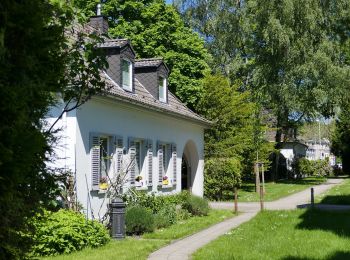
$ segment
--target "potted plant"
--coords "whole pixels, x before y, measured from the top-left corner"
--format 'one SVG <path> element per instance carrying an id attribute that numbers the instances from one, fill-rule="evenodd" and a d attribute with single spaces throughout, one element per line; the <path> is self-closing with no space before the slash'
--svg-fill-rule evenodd
<path id="1" fill-rule="evenodd" d="M 168 176 L 163 176 L 162 181 L 162 185 L 166 185 L 164 186 L 169 185 L 169 181 Z"/>
<path id="2" fill-rule="evenodd" d="M 102 190 L 107 190 L 108 188 L 107 177 L 105 176 L 103 177 L 101 177 L 99 185 L 99 189 Z"/>
<path id="3" fill-rule="evenodd" d="M 135 178 L 136 184 L 135 182 L 136 187 L 142 187 L 143 185 L 142 179 L 143 179 L 141 175 L 139 175 Z"/>

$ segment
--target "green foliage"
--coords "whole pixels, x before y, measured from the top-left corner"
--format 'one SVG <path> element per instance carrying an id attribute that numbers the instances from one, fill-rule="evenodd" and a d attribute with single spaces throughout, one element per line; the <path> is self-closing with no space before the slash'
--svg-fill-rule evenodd
<path id="1" fill-rule="evenodd" d="M 146 208 L 150 210 L 155 214 L 156 214 L 161 210 L 166 207 L 168 207 L 172 205 L 181 205 L 186 199 L 189 195 L 189 193 L 185 191 L 177 194 L 161 196 L 161 195 L 156 196 L 154 193 L 148 194 L 144 192 L 137 191 L 133 191 L 133 192 L 124 195 L 123 199 L 127 204 L 129 206 L 138 205 Z"/>
<path id="2" fill-rule="evenodd" d="M 187 210 L 182 208 L 183 207 L 177 207 L 176 210 L 176 217 L 177 221 L 180 221 L 188 219 L 192 216 L 191 215 Z"/>
<path id="3" fill-rule="evenodd" d="M 205 153 L 207 160 L 205 167 L 205 194 L 211 198 L 219 199 L 225 190 L 232 190 L 235 185 L 240 182 L 240 177 L 251 175 L 257 152 L 259 155 L 259 160 L 264 162 L 267 167 L 269 164 L 268 157 L 272 149 L 273 144 L 266 142 L 262 136 L 266 128 L 261 122 L 259 109 L 257 105 L 251 101 L 251 96 L 249 92 L 240 92 L 237 85 L 231 85 L 227 79 L 218 75 L 207 75 L 203 82 L 203 93 L 200 101 L 198 105 L 198 110 L 207 118 L 214 122 L 213 127 L 205 132 Z"/>
<path id="4" fill-rule="evenodd" d="M 188 0 L 181 0 L 180 9 L 189 24 L 206 36 L 208 46 L 213 58 L 215 68 L 233 81 L 239 80 L 242 84 L 242 89 L 251 90 L 255 101 L 273 112 L 277 120 L 275 127 L 277 127 L 276 141 L 283 141 L 282 135 L 288 132 L 289 128 L 297 127 L 302 120 L 313 118 L 321 114 L 327 117 L 333 114 L 341 98 L 342 89 L 348 91 L 349 81 L 349 74 L 350 40 L 349 33 L 350 5 L 348 0 L 333 1 L 303 0 L 250 0 L 246 1 Z"/>
<path id="5" fill-rule="evenodd" d="M 204 188 L 205 196 L 211 199 L 217 200 L 224 199 L 225 192 L 232 191 L 240 185 L 242 167 L 240 163 L 237 159 L 233 158 L 215 158 L 206 160 L 204 183 Z"/>
<path id="6" fill-rule="evenodd" d="M 88 220 L 80 213 L 67 210 L 61 210 L 55 213 L 47 211 L 33 219 L 36 230 L 34 237 L 34 245 L 31 254 L 33 256 L 45 256 L 69 253 L 80 250 L 86 247 L 97 247 L 107 243 L 110 239 L 108 232 L 104 226 L 96 221 Z"/>
<path id="7" fill-rule="evenodd" d="M 331 166 L 329 165 L 329 161 L 327 160 L 309 160 L 305 158 L 302 158 L 296 161 L 296 171 L 298 175 L 303 176 L 301 175 L 314 176 L 320 176 L 318 177 L 330 176 L 333 174 L 333 170 Z"/>
<path id="8" fill-rule="evenodd" d="M 141 206 L 132 206 L 127 208 L 125 216 L 126 228 L 126 233 L 129 235 L 134 235 L 132 234 L 138 235 L 142 234 L 145 232 L 152 232 L 154 229 L 154 217 L 151 211 Z"/>
<path id="9" fill-rule="evenodd" d="M 103 3 L 102 13 L 108 17 L 110 26 L 109 33 L 112 37 L 126 38 L 130 40 L 139 58 L 163 57 L 171 72 L 169 78 L 169 89 L 193 109 L 199 98 L 201 91 L 200 79 L 203 78 L 204 74 L 209 68 L 206 62 L 209 57 L 203 41 L 198 35 L 185 25 L 180 16 L 174 7 L 166 4 L 164 0 L 143 0 L 139 1 L 127 0 L 113 0 Z M 95 15 L 96 6 L 99 0 L 76 0 L 75 3 L 87 16 Z"/>
<path id="10" fill-rule="evenodd" d="M 104 62 L 98 55 L 93 42 L 98 41 L 96 36 L 87 37 L 79 36 L 76 41 L 65 38 L 75 22 L 76 13 L 69 4 L 62 1 L 37 0 L 29 1 L 15 1 L 5 0 L 1 2 L 0 35 L 0 96 L 0 111 L 2 115 L 0 121 L 0 259 L 22 258 L 30 246 L 31 234 L 33 228 L 25 221 L 38 210 L 39 206 L 48 207 L 50 202 L 56 198 L 57 192 L 53 170 L 49 169 L 45 161 L 53 159 L 52 146 L 56 143 L 49 126 L 42 120 L 48 112 L 49 107 L 55 105 L 57 96 L 63 97 L 64 101 L 70 103 L 65 109 L 69 110 L 74 109 L 76 104 L 84 102 L 88 99 L 89 95 L 102 87 L 99 81 L 99 70 Z M 82 43 L 86 43 L 86 53 L 82 52 Z"/>
<path id="11" fill-rule="evenodd" d="M 349 118 L 350 110 L 350 103 L 349 101 L 343 105 L 342 110 L 336 122 L 336 127 L 332 135 L 332 145 L 331 149 L 334 154 L 342 158 L 342 165 L 344 173 L 350 173 L 350 160 L 349 162 L 350 154 L 350 116 Z"/>
<path id="12" fill-rule="evenodd" d="M 190 212 L 192 215 L 197 216 L 204 216 L 208 215 L 209 211 L 209 205 L 207 200 L 203 198 L 196 196 L 192 195 L 187 198 L 187 200 L 182 204 L 182 208 L 183 208 Z"/>
<path id="13" fill-rule="evenodd" d="M 157 214 L 155 214 L 155 224 L 156 228 L 162 228 L 167 227 L 171 225 L 176 223 L 177 219 L 176 205 L 166 205 L 165 207 L 161 208 Z"/>

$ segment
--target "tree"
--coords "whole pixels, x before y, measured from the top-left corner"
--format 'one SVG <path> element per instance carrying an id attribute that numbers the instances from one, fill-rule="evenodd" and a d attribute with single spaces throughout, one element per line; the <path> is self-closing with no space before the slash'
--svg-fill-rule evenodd
<path id="1" fill-rule="evenodd" d="M 259 154 L 259 160 L 265 162 L 268 166 L 268 156 L 272 149 L 272 145 L 264 141 L 263 135 L 266 129 L 260 121 L 259 113 L 259 107 L 255 103 L 251 101 L 251 96 L 249 92 L 238 92 L 239 83 L 231 86 L 228 79 L 219 75 L 207 75 L 203 82 L 203 93 L 200 101 L 198 105 L 198 109 L 205 117 L 214 122 L 212 128 L 207 130 L 205 134 L 205 155 L 209 163 L 206 165 L 205 174 L 205 189 L 208 195 L 212 196 L 216 199 L 224 193 L 230 185 L 236 185 L 240 183 L 241 177 L 249 177 L 252 173 L 253 165 Z M 227 183 L 228 176 L 232 176 L 231 183 Z M 222 181 L 225 177 L 226 181 Z"/>
<path id="2" fill-rule="evenodd" d="M 350 112 L 350 105 L 349 103 L 342 106 L 342 111 L 338 117 L 336 121 L 336 126 L 334 131 L 332 135 L 332 144 L 331 148 L 333 153 L 337 156 L 342 157 L 342 162 L 343 170 L 346 174 L 350 172 L 350 164 L 349 160 L 350 156 L 350 120 L 349 116 Z"/>
<path id="3" fill-rule="evenodd" d="M 209 69 L 206 61 L 210 58 L 204 46 L 203 40 L 194 32 L 188 27 L 185 26 L 179 14 L 173 6 L 165 4 L 164 0 L 143 0 L 139 1 L 127 0 L 111 0 L 103 4 L 102 13 L 109 18 L 109 33 L 112 37 L 125 38 L 130 40 L 139 58 L 163 57 L 170 70 L 169 81 L 169 88 L 174 93 L 185 103 L 193 110 L 200 96 L 201 88 L 200 80 Z M 94 15 L 98 0 L 76 0 L 75 4 L 88 16 Z"/>
<path id="4" fill-rule="evenodd" d="M 0 19 L 0 93 L 1 97 L 0 104 L 1 117 L 0 124 L 0 259 L 7 259 L 23 258 L 30 246 L 30 233 L 33 228 L 27 220 L 43 207 L 50 207 L 50 202 L 56 197 L 57 187 L 53 169 L 49 169 L 46 163 L 51 157 L 55 139 L 43 120 L 50 106 L 56 103 L 57 93 L 66 102 L 74 107 L 86 101 L 90 95 L 97 92 L 104 87 L 100 83 L 99 73 L 105 63 L 94 46 L 93 41 L 84 40 L 85 46 L 84 51 L 80 35 L 76 41 L 67 37 L 67 30 L 77 23 L 74 19 L 75 11 L 63 1 L 36 0 L 30 1 L 15 1 L 3 0 L 0 5 L 1 14 Z M 91 40 L 99 38 L 92 35 Z"/>
<path id="5" fill-rule="evenodd" d="M 265 1 L 250 0 L 246 1 L 197 0 L 189 1 L 184 0 L 182 9 L 187 21 L 207 37 L 207 43 L 211 48 L 211 53 L 217 67 L 224 67 L 224 72 L 233 80 L 239 79 L 242 83 L 242 89 L 249 89 L 256 97 L 255 101 L 259 103 L 264 107 L 272 110 L 277 119 L 277 125 L 276 142 L 282 141 L 282 134 L 287 132 L 291 127 L 298 127 L 304 119 L 313 119 L 321 115 L 328 117 L 334 114 L 334 109 L 338 104 L 340 90 L 345 88 L 348 82 L 349 67 L 345 64 L 348 56 L 344 51 L 343 45 L 348 43 L 350 10 L 349 1 L 325 1 L 311 0 L 303 1 L 299 0 Z"/>

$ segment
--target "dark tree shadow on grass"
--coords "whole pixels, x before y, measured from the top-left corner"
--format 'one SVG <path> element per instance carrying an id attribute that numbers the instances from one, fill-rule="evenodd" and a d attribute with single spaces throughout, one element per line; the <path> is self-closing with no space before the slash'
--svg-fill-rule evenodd
<path id="1" fill-rule="evenodd" d="M 325 257 L 324 260 L 349 260 L 350 258 L 350 252 L 347 252 L 340 251 L 336 252 L 330 256 L 329 257 Z M 296 256 L 288 256 L 281 259 L 286 260 L 320 260 L 317 258 L 318 259 L 314 258 L 296 257 L 294 257 Z"/>
<path id="2" fill-rule="evenodd" d="M 350 211 L 327 211 L 315 209 L 309 209 L 299 217 L 303 221 L 296 226 L 300 229 L 315 230 L 320 230 L 329 231 L 339 236 L 345 236 L 350 237 Z"/>
<path id="3" fill-rule="evenodd" d="M 328 204 L 345 205 L 350 205 L 350 195 L 331 195 L 324 197 L 320 203 L 323 204 Z"/>

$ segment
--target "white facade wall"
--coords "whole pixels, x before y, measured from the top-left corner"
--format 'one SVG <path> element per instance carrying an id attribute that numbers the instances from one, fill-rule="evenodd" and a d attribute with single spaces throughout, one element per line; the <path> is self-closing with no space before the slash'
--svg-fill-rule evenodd
<path id="1" fill-rule="evenodd" d="M 91 191 L 91 169 L 90 146 L 90 133 L 97 133 L 122 136 L 124 147 L 128 148 L 128 138 L 131 137 L 153 140 L 153 186 L 146 189 L 149 191 L 164 193 L 172 193 L 181 191 L 181 165 L 184 149 L 187 143 L 192 143 L 192 151 L 197 154 L 190 155 L 198 160 L 198 165 L 191 168 L 192 172 L 192 193 L 199 196 L 203 196 L 204 143 L 204 128 L 187 120 L 177 118 L 157 112 L 149 111 L 143 108 L 138 108 L 134 105 L 128 104 L 123 104 L 111 98 L 96 97 L 89 101 L 76 111 L 75 114 L 63 121 L 65 125 L 65 130 L 62 134 L 68 136 L 72 142 L 68 144 L 64 163 L 62 160 L 58 161 L 59 165 L 66 164 L 76 172 L 77 186 L 77 199 L 87 211 L 91 218 L 91 206 L 95 218 L 104 213 L 106 207 L 101 205 L 104 200 L 104 194 L 96 191 Z M 164 188 L 158 187 L 158 174 L 157 141 L 169 143 L 175 143 L 177 147 L 177 180 L 176 184 L 170 188 Z"/>

